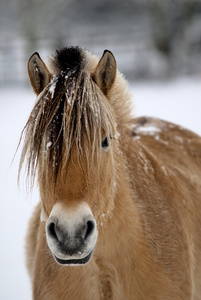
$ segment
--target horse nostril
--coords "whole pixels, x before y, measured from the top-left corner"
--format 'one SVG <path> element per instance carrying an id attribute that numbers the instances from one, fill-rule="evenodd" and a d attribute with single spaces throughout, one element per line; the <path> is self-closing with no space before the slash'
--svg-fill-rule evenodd
<path id="1" fill-rule="evenodd" d="M 87 227 L 84 239 L 86 240 L 89 236 L 91 236 L 95 228 L 95 225 L 93 220 L 89 220 L 88 222 L 87 220 L 86 227 Z"/>
<path id="2" fill-rule="evenodd" d="M 56 230 L 56 224 L 54 222 L 50 222 L 47 227 L 47 231 L 49 236 L 52 238 L 53 238 L 58 241 L 58 238 Z"/>

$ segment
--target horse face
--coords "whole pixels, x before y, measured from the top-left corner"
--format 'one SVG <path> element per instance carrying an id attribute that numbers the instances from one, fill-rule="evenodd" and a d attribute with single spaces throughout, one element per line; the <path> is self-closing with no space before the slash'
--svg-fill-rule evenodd
<path id="1" fill-rule="evenodd" d="M 78 65 L 76 71 L 64 71 L 52 77 L 48 69 L 37 53 L 33 54 L 29 61 L 28 66 L 29 75 L 32 86 L 38 96 L 38 100 L 27 123 L 27 139 L 22 157 L 24 159 L 26 153 L 30 152 L 28 164 L 34 173 L 34 168 L 37 167 L 42 205 L 42 219 L 46 221 L 45 227 L 47 243 L 57 262 L 61 264 L 83 264 L 89 261 L 95 246 L 97 238 L 97 224 L 98 216 L 102 215 L 109 211 L 112 201 L 110 195 L 113 190 L 112 182 L 115 168 L 112 162 L 112 156 L 109 150 L 116 126 L 112 109 L 108 101 L 109 94 L 116 77 L 116 60 L 111 52 L 105 51 L 95 69 L 80 71 Z M 57 56 L 56 62 L 61 66 L 61 57 Z M 68 54 L 65 59 L 70 59 Z M 62 62 L 64 54 L 62 51 Z"/>
<path id="2" fill-rule="evenodd" d="M 101 163 L 99 166 L 99 174 L 98 174 L 96 162 L 94 162 L 94 168 L 91 169 L 91 173 L 87 176 L 83 172 L 82 168 L 77 159 L 76 148 L 66 168 L 67 172 L 63 172 L 58 178 L 56 185 L 53 190 L 46 191 L 41 186 L 41 195 L 44 195 L 43 200 L 43 205 L 50 216 L 46 220 L 46 235 L 47 243 L 55 259 L 58 263 L 67 265 L 71 264 L 85 264 L 90 260 L 96 244 L 98 233 L 97 222 L 102 213 L 109 210 L 109 205 L 111 205 L 111 199 L 108 199 L 108 185 L 111 185 L 111 178 L 107 178 L 105 173 L 110 166 L 110 143 L 104 136 L 101 148 L 102 153 L 101 158 Z M 112 174 L 108 172 L 107 174 Z"/>

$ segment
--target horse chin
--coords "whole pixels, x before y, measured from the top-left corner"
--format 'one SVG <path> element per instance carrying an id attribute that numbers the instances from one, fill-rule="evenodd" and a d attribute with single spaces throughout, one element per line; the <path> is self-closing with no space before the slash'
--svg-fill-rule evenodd
<path id="1" fill-rule="evenodd" d="M 90 261 L 92 254 L 92 250 L 86 257 L 79 259 L 65 259 L 67 260 L 61 259 L 59 258 L 54 255 L 54 257 L 57 263 L 61 265 L 82 265 L 86 264 Z"/>

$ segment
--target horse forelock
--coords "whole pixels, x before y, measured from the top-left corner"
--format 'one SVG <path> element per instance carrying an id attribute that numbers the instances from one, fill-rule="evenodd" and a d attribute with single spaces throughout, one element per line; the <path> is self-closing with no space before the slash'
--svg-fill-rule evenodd
<path id="1" fill-rule="evenodd" d="M 48 62 L 48 66 L 50 70 L 53 74 L 62 72 L 68 72 L 75 69 L 80 70 L 85 64 L 85 54 L 84 49 L 78 46 L 74 47 L 66 47 L 59 50 L 56 50 L 49 58 Z"/>
<path id="2" fill-rule="evenodd" d="M 55 64 L 59 65 L 60 73 L 53 75 L 49 84 L 38 97 L 35 105 L 24 129 L 25 140 L 20 163 L 20 170 L 25 158 L 27 162 L 27 174 L 34 180 L 39 163 L 43 171 L 46 175 L 51 174 L 56 182 L 59 170 L 66 165 L 70 157 L 73 145 L 75 145 L 81 162 L 83 157 L 87 160 L 86 163 L 88 167 L 92 166 L 94 159 L 94 153 L 98 154 L 101 150 L 101 142 L 104 135 L 108 137 L 115 134 L 116 127 L 113 112 L 107 100 L 99 91 L 92 80 L 90 74 L 85 70 L 84 65 L 78 58 L 77 52 L 77 63 L 72 63 L 64 70 L 65 62 L 62 68 L 62 60 L 64 60 L 64 52 L 62 55 L 55 58 Z"/>

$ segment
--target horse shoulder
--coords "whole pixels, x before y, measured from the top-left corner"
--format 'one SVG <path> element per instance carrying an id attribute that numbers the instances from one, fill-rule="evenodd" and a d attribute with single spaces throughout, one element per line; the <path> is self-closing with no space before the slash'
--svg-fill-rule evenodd
<path id="1" fill-rule="evenodd" d="M 124 142 L 124 151 L 127 161 L 128 170 L 130 175 L 130 183 L 133 190 L 135 204 L 138 208 L 142 222 L 145 238 L 150 252 L 151 258 L 160 269 L 165 271 L 172 282 L 177 281 L 177 285 L 183 288 L 183 293 L 186 297 L 192 293 L 196 289 L 200 289 L 200 284 L 197 278 L 200 278 L 201 262 L 200 258 L 201 252 L 201 223 L 200 219 L 201 209 L 201 203 L 200 199 L 201 189 L 200 183 L 201 175 L 201 151 L 199 145 L 201 145 L 201 138 L 196 135 L 173 124 L 159 120 L 146 118 L 137 120 L 133 128 L 127 133 L 127 137 Z M 195 268 L 195 261 L 198 263 Z"/>

